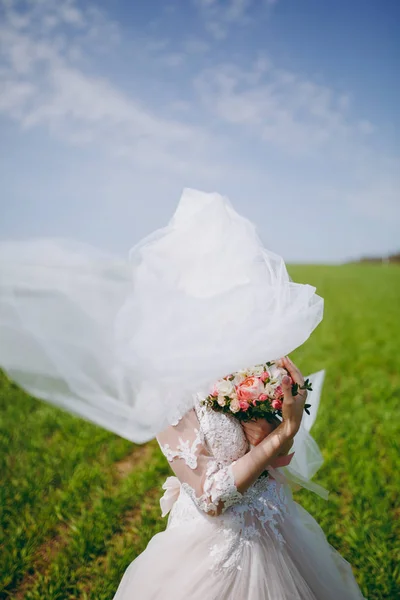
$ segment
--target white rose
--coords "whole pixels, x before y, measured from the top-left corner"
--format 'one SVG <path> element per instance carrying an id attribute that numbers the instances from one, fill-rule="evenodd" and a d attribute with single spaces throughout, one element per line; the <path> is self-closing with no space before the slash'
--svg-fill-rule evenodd
<path id="1" fill-rule="evenodd" d="M 253 375 L 258 376 L 260 376 L 265 370 L 265 369 L 263 365 L 259 365 L 261 366 L 255 366 L 255 367 L 251 369 Z"/>
<path id="2" fill-rule="evenodd" d="M 269 397 L 273 397 L 274 396 L 275 386 L 270 383 L 265 384 L 264 393 L 268 395 Z"/>
<path id="3" fill-rule="evenodd" d="M 247 376 L 247 372 L 241 371 L 240 372 L 236 372 L 235 375 L 233 382 L 235 385 L 236 386 L 240 384 Z"/>
<path id="4" fill-rule="evenodd" d="M 222 407 L 226 405 L 226 398 L 223 396 L 219 395 L 217 399 L 218 404 Z"/>
<path id="5" fill-rule="evenodd" d="M 281 371 L 274 363 L 269 369 L 272 379 L 275 379 L 279 381 L 281 377 Z"/>
<path id="6" fill-rule="evenodd" d="M 219 396 L 230 396 L 235 392 L 235 388 L 231 381 L 227 380 L 222 380 L 217 383 L 216 387 Z"/>
<path id="7" fill-rule="evenodd" d="M 235 374 L 237 378 L 243 379 L 247 377 L 248 375 L 248 371 L 243 369 L 239 369 Z"/>
<path id="8" fill-rule="evenodd" d="M 233 414 L 234 413 L 239 412 L 240 408 L 240 406 L 239 402 L 237 398 L 235 398 L 231 401 L 230 406 L 230 408 Z"/>

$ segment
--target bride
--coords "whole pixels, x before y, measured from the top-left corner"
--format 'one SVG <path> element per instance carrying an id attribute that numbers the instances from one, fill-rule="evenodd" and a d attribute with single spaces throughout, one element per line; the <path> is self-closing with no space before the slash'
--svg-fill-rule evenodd
<path id="1" fill-rule="evenodd" d="M 174 474 L 163 483 L 164 494 L 160 501 L 163 517 L 169 513 L 166 530 L 153 536 L 145 550 L 129 565 L 120 582 L 113 600 L 354 600 L 363 598 L 348 563 L 328 542 L 317 521 L 292 498 L 292 487 L 303 486 L 326 498 L 328 492 L 310 480 L 322 463 L 321 453 L 309 432 L 317 413 L 324 371 L 311 375 L 312 390 L 292 395 L 292 381 L 302 386 L 305 378 L 287 355 L 305 341 L 322 319 L 323 301 L 311 285 L 293 283 L 281 258 L 263 247 L 252 223 L 238 214 L 224 196 L 185 189 L 171 222 L 133 247 L 127 261 L 72 240 L 47 239 L 0 242 L 0 366 L 29 393 L 102 426 L 134 442 L 143 443 L 155 437 Z M 282 381 L 283 395 L 282 418 L 272 426 L 263 419 L 242 423 L 231 414 L 215 411 L 202 402 L 218 378 L 272 360 L 291 375 Z M 306 399 L 310 406 L 310 415 L 302 415 Z"/>
<path id="2" fill-rule="evenodd" d="M 290 489 L 284 477 L 262 476 L 263 471 L 272 465 L 278 455 L 287 453 L 300 427 L 307 391 L 292 397 L 290 378 L 284 382 L 283 421 L 267 436 L 268 423 L 264 420 L 242 424 L 228 415 L 207 410 L 199 402 L 174 426 L 170 426 L 156 437 L 176 476 L 163 487 L 167 490 L 162 507 L 170 513 L 166 530 L 154 536 L 143 553 L 130 564 L 121 581 L 113 600 L 185 600 L 350 600 L 363 598 L 353 576 L 350 566 L 327 541 L 323 532 L 311 515 L 292 499 Z M 279 362 L 289 371 L 292 379 L 301 386 L 304 382 L 301 373 L 287 356 Z M 249 451 L 248 440 L 256 443 Z"/>

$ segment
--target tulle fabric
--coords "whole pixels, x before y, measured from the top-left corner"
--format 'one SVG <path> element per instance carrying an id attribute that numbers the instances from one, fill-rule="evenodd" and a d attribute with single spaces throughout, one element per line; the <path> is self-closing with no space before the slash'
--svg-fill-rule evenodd
<path id="1" fill-rule="evenodd" d="M 291 451 L 295 453 L 289 465 L 280 469 L 294 489 L 297 487 L 303 487 L 314 492 L 325 499 L 328 499 L 329 491 L 311 480 L 322 465 L 324 460 L 318 445 L 309 432 L 314 423 L 318 412 L 322 389 L 326 373 L 325 368 L 308 376 L 308 378 L 312 384 L 312 391 L 308 392 L 307 403 L 310 403 L 309 414 L 304 413 L 300 427 L 295 437 Z"/>
<path id="2" fill-rule="evenodd" d="M 363 597 L 354 578 L 350 564 L 329 544 L 322 530 L 310 514 L 290 498 L 289 512 L 279 526 L 279 531 L 284 539 L 284 544 L 280 543 L 274 534 L 264 530 L 259 538 L 250 540 L 243 547 L 240 559 L 240 568 L 215 570 L 211 548 L 221 543 L 222 534 L 219 528 L 218 518 L 204 517 L 169 528 L 153 537 L 145 549 L 128 567 L 121 580 L 113 600 L 131 600 L 135 598 L 144 600 L 361 600 Z M 254 519 L 254 528 L 260 527 L 258 521 Z"/>
<path id="3" fill-rule="evenodd" d="M 174 423 L 193 406 L 196 392 L 207 393 L 212 382 L 230 372 L 288 354 L 304 342 L 322 319 L 323 303 L 313 286 L 293 283 L 288 275 L 283 259 L 263 247 L 252 224 L 234 211 L 229 201 L 223 196 L 185 189 L 171 223 L 132 247 L 127 261 L 73 240 L 41 239 L 0 243 L 0 366 L 28 392 L 96 423 L 134 442 L 141 443 L 153 438 L 169 424 Z"/>

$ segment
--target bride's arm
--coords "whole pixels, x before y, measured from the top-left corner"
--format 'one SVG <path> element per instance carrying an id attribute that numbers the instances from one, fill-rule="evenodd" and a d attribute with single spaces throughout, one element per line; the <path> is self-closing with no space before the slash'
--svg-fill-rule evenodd
<path id="1" fill-rule="evenodd" d="M 282 408 L 282 421 L 274 431 L 273 431 L 256 446 L 232 465 L 232 470 L 235 478 L 236 486 L 239 492 L 243 492 L 254 483 L 270 462 L 291 444 L 295 435 L 299 429 L 302 418 L 307 393 L 292 395 L 292 380 L 288 377 L 284 377 L 282 381 L 282 385 L 284 397 Z M 297 382 L 299 386 L 304 384 L 304 379 L 299 370 L 290 362 L 286 362 L 293 381 Z"/>
<path id="2" fill-rule="evenodd" d="M 267 467 L 274 458 L 284 453 L 290 443 L 291 446 L 293 438 L 286 429 L 285 425 L 282 423 L 275 429 L 256 446 L 254 446 L 251 450 L 232 465 L 233 472 L 238 491 L 243 493 L 254 483 Z"/>
<path id="3" fill-rule="evenodd" d="M 293 439 L 289 439 L 286 443 L 283 444 L 281 451 L 279 454 L 279 456 L 285 456 L 289 453 L 292 448 L 294 441 Z"/>

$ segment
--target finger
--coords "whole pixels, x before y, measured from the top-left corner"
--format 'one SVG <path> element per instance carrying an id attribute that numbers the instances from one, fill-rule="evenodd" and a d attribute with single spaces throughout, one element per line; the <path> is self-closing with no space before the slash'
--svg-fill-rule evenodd
<path id="1" fill-rule="evenodd" d="M 294 383 L 296 383 L 300 386 L 304 385 L 304 380 L 303 376 L 300 371 L 288 357 L 284 357 L 284 365 L 285 367 L 289 372 L 292 378 Z"/>
<path id="2" fill-rule="evenodd" d="M 246 435 L 250 435 L 253 436 L 257 434 L 257 431 L 254 429 L 246 427 L 245 429 Z"/>
<path id="3" fill-rule="evenodd" d="M 259 425 L 255 422 L 251 421 L 248 421 L 242 425 L 247 429 L 245 430 L 255 431 L 259 429 Z"/>
<path id="4" fill-rule="evenodd" d="M 244 428 L 245 434 L 248 438 L 255 439 L 259 435 L 259 431 L 251 429 L 250 429 L 247 427 Z"/>
<path id="5" fill-rule="evenodd" d="M 304 383 L 304 378 L 300 370 L 293 362 L 289 357 L 287 357 L 290 364 L 294 369 L 300 379 L 302 383 L 302 386 Z"/>
<path id="6" fill-rule="evenodd" d="M 264 426 L 268 423 L 267 419 L 262 417 L 258 417 L 246 422 L 246 426 L 250 425 L 253 428 L 257 428 L 257 429 Z"/>
<path id="7" fill-rule="evenodd" d="M 291 369 L 298 377 L 302 378 L 302 375 L 300 370 L 299 369 L 287 355 L 285 358 L 285 359 L 287 366 L 289 366 Z"/>
<path id="8" fill-rule="evenodd" d="M 248 441 L 254 445 L 258 444 L 263 438 L 263 436 L 255 435 L 257 434 L 250 433 L 246 431 L 246 437 Z"/>
<path id="9" fill-rule="evenodd" d="M 293 403 L 294 399 L 293 395 L 292 394 L 292 387 L 290 378 L 288 376 L 284 376 L 282 380 L 282 386 L 284 397 L 284 403 L 288 404 Z"/>
<path id="10" fill-rule="evenodd" d="M 308 395 L 308 391 L 306 390 L 302 390 L 298 392 L 298 395 L 304 403 L 306 402 Z"/>
<path id="11" fill-rule="evenodd" d="M 261 418 L 256 420 L 258 421 L 256 422 L 248 422 L 245 424 L 245 428 L 247 431 L 251 431 L 253 434 L 258 435 L 262 434 L 265 435 L 265 433 L 269 433 L 272 428 L 273 428 L 273 424 L 270 424 L 265 418 Z"/>
<path id="12" fill-rule="evenodd" d="M 291 377 L 293 381 L 293 383 L 298 383 L 300 386 L 299 378 L 298 374 L 295 369 L 290 363 L 286 356 L 283 360 L 283 366 L 289 374 Z"/>

